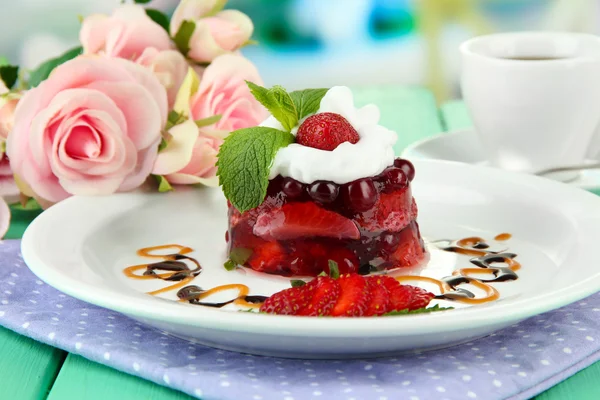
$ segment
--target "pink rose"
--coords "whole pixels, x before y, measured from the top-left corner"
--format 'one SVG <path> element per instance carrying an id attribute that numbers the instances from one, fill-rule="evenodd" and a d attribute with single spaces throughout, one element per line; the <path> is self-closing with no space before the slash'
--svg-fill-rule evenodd
<path id="1" fill-rule="evenodd" d="M 188 42 L 189 50 L 188 57 L 198 62 L 209 62 L 218 56 L 238 50 L 250 39 L 254 29 L 251 19 L 242 12 L 235 10 L 229 10 L 221 11 L 210 17 L 203 17 L 211 10 L 210 6 L 211 1 L 197 0 L 183 0 L 174 13 L 170 26 L 170 33 L 174 38 L 184 20 L 195 22 L 195 28 Z"/>
<path id="2" fill-rule="evenodd" d="M 40 197 L 51 202 L 58 202 L 72 195 L 99 195 L 134 189 L 143 183 L 149 174 L 156 158 L 158 145 L 161 139 L 161 131 L 167 120 L 167 101 L 166 92 L 156 77 L 147 69 L 130 61 L 117 58 L 106 58 L 82 56 L 67 62 L 56 68 L 48 79 L 27 93 L 18 104 L 15 115 L 15 124 L 7 142 L 7 151 L 14 174 Z"/>
<path id="3" fill-rule="evenodd" d="M 2 239 L 8 230 L 10 223 L 10 216 L 11 218 L 10 210 L 7 204 L 1 196 L 0 198 L 0 239 Z"/>
<path id="4" fill-rule="evenodd" d="M 257 125 L 268 117 L 268 112 L 252 95 L 245 82 L 246 80 L 262 85 L 262 80 L 253 64 L 240 55 L 224 55 L 217 58 L 204 70 L 198 86 L 198 75 L 192 71 L 187 76 L 178 95 L 174 110 L 191 118 L 187 121 L 172 128 L 169 132 L 171 138 L 167 147 L 159 154 L 153 170 L 153 174 L 162 175 L 170 182 L 176 184 L 201 184 L 213 186 L 217 184 L 215 163 L 218 150 L 224 139 L 231 131 Z M 221 119 L 216 123 L 198 128 L 194 122 L 215 116 L 221 114 Z"/>
<path id="5" fill-rule="evenodd" d="M 7 157 L 0 157 L 0 197 L 4 198 L 8 203 L 15 203 L 19 200 L 19 196 L 20 192 L 13 178 L 13 174 Z"/>
<path id="6" fill-rule="evenodd" d="M 221 114 L 221 119 L 214 125 L 206 127 L 210 130 L 218 130 L 227 134 L 232 131 L 257 125 L 269 116 L 268 111 L 253 97 L 245 81 L 253 82 L 258 85 L 264 84 L 255 66 L 249 60 L 239 55 L 227 54 L 218 57 L 204 70 L 198 90 L 190 99 L 190 113 L 194 120 L 199 120 Z"/>
<path id="7" fill-rule="evenodd" d="M 171 35 L 174 36 L 184 20 L 194 21 L 210 14 L 213 14 L 222 10 L 227 0 L 181 0 L 171 17 L 170 26 Z"/>
<path id="8" fill-rule="evenodd" d="M 186 75 L 189 66 L 184 56 L 176 50 L 166 50 L 160 51 L 153 47 L 147 47 L 136 62 L 139 64 L 148 67 L 156 76 L 167 91 L 168 103 L 170 108 L 173 104 L 178 91 Z"/>
<path id="9" fill-rule="evenodd" d="M 181 124 L 175 126 L 169 130 L 170 140 L 167 148 L 160 153 L 153 169 L 153 174 L 162 175 L 172 184 L 201 184 L 212 186 L 217 186 L 216 171 L 216 165 L 218 150 L 224 139 L 204 134 L 191 119 Z"/>
<path id="10" fill-rule="evenodd" d="M 135 60 L 141 56 L 145 49 L 152 47 L 159 50 L 170 50 L 173 46 L 168 34 L 162 27 L 150 19 L 142 6 L 131 4 L 125 4 L 116 8 L 111 16 L 96 14 L 87 17 L 83 21 L 79 36 L 84 50 L 84 54 L 102 54 L 112 57 L 125 58 L 131 60 Z"/>

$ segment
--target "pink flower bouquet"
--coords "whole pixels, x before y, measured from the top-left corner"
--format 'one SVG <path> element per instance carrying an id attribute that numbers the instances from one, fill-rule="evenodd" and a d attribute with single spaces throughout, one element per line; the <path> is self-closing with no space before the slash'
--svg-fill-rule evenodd
<path id="1" fill-rule="evenodd" d="M 156 10 L 147 9 L 137 4 L 124 4 L 115 9 L 112 15 L 92 15 L 83 19 L 79 37 L 81 46 L 45 63 L 28 74 L 21 74 L 16 66 L 0 65 L 0 225 L 0 239 L 7 231 L 10 218 L 9 204 L 28 201 L 45 208 L 74 195 L 104 195 L 133 190 L 150 180 L 160 192 L 172 190 L 174 185 L 198 184 L 216 186 L 216 156 L 223 140 L 231 131 L 256 125 L 267 117 L 267 111 L 251 95 L 246 82 L 262 84 L 258 70 L 237 51 L 250 42 L 254 24 L 247 16 L 237 10 L 224 10 L 225 0 L 181 0 L 171 19 Z"/>

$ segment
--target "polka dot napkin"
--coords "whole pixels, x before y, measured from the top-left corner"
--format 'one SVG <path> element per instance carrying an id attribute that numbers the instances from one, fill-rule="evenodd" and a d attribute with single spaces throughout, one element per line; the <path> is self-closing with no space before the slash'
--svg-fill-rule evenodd
<path id="1" fill-rule="evenodd" d="M 260 357 L 218 350 L 190 343 L 147 327 L 117 313 L 90 305 L 62 294 L 37 279 L 25 265 L 19 253 L 20 241 L 0 241 L 0 324 L 19 333 L 120 370 L 207 400 L 268 399 L 284 400 L 315 399 L 411 399 L 527 399 L 600 359 L 600 293 L 567 307 L 535 317 L 479 340 L 448 349 L 390 358 L 338 361 L 309 361 Z"/>

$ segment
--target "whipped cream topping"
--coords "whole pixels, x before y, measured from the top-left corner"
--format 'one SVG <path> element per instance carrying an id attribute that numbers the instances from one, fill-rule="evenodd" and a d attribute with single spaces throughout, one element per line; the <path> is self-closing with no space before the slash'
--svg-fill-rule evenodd
<path id="1" fill-rule="evenodd" d="M 359 108 L 355 107 L 351 90 L 347 87 L 338 86 L 330 88 L 321 101 L 318 113 L 327 112 L 336 113 L 344 117 L 358 132 L 360 139 L 355 145 L 345 141 L 332 151 L 321 150 L 295 143 L 279 150 L 271 167 L 269 180 L 279 175 L 290 177 L 306 184 L 319 180 L 331 181 L 340 184 L 348 183 L 357 179 L 377 175 L 393 163 L 395 155 L 393 147 L 397 140 L 397 133 L 377 124 L 381 116 L 378 107 L 372 104 Z M 283 126 L 272 116 L 259 125 L 283 130 Z M 292 134 L 296 134 L 298 126 L 292 128 Z"/>

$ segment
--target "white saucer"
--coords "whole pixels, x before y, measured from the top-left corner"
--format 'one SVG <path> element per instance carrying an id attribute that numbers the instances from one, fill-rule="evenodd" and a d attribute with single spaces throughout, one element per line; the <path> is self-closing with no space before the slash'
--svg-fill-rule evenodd
<path id="1" fill-rule="evenodd" d="M 123 275 L 124 267 L 150 262 L 135 252 L 143 247 L 175 243 L 193 248 L 189 254 L 202 264 L 204 271 L 189 282 L 205 289 L 224 284 L 243 284 L 249 287 L 251 295 L 268 295 L 291 286 L 289 279 L 251 272 L 240 268 L 229 272 L 222 267 L 226 257 L 227 205 L 219 189 L 180 189 L 171 193 L 133 193 L 93 197 L 73 197 L 48 209 L 29 226 L 22 240 L 22 254 L 29 268 L 41 279 L 66 294 L 93 304 L 120 312 L 152 326 L 209 346 L 249 353 L 300 358 L 341 358 L 389 355 L 419 349 L 430 349 L 448 346 L 486 335 L 524 319 L 577 301 L 600 290 L 600 271 L 597 267 L 597 239 L 600 235 L 600 197 L 548 179 L 459 163 L 415 160 L 417 177 L 413 183 L 413 193 L 419 207 L 419 223 L 423 237 L 430 242 L 430 257 L 428 263 L 410 274 L 439 279 L 450 276 L 455 270 L 471 266 L 471 256 L 440 250 L 431 245 L 431 241 L 481 236 L 494 246 L 516 254 L 521 266 L 518 280 L 490 284 L 499 292 L 499 299 L 485 304 L 467 305 L 439 299 L 440 306 L 456 306 L 454 310 L 417 315 L 370 318 L 322 318 L 266 315 L 177 302 L 176 289 L 154 297 L 146 293 L 171 284 L 161 280 L 134 280 Z M 494 241 L 495 235 L 505 232 L 513 234 L 507 242 Z"/>
<path id="2" fill-rule="evenodd" d="M 443 133 L 421 140 L 410 145 L 402 152 L 401 157 L 413 160 L 418 159 L 441 160 L 459 162 L 476 165 L 488 166 L 488 162 L 484 156 L 485 152 L 475 131 L 471 129 Z M 566 183 L 587 190 L 600 190 L 600 169 L 594 170 L 586 170 L 582 171 L 577 178 Z"/>

